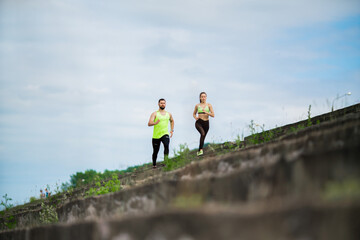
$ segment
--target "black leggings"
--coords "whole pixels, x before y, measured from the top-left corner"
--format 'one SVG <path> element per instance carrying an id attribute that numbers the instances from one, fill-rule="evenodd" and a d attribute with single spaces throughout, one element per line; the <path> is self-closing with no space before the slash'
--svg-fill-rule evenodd
<path id="1" fill-rule="evenodd" d="M 201 136 L 200 135 L 200 139 L 199 150 L 204 148 L 203 147 L 205 138 L 209 129 L 209 121 L 205 121 L 201 119 L 199 119 L 195 122 L 195 126 L 196 128 L 199 132 Z"/>
<path id="2" fill-rule="evenodd" d="M 170 140 L 169 135 L 166 134 L 159 139 L 152 139 L 153 152 L 152 156 L 153 166 L 157 165 L 156 164 L 156 161 L 157 157 L 160 147 L 161 142 L 163 143 L 164 147 L 164 154 L 166 157 L 169 153 L 169 146 Z"/>

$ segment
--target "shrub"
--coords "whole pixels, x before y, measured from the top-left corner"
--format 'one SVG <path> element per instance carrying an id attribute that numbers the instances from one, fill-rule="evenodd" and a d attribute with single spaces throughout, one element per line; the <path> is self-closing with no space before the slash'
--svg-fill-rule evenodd
<path id="1" fill-rule="evenodd" d="M 41 204 L 42 210 L 39 214 L 40 214 L 40 222 L 45 224 L 54 223 L 58 222 L 58 216 L 56 211 L 54 207 L 50 205 L 45 205 L 44 202 Z"/>

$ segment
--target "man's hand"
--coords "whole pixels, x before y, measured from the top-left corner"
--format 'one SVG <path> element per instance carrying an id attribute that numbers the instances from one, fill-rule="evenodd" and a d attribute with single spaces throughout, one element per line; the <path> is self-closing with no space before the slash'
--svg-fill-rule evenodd
<path id="1" fill-rule="evenodd" d="M 170 137 L 171 139 L 173 135 L 173 131 L 170 131 Z"/>
<path id="2" fill-rule="evenodd" d="M 158 119 L 155 123 L 156 113 L 155 111 L 154 113 L 152 113 L 148 122 L 148 126 L 153 126 L 159 123 L 160 121 L 160 119 Z"/>

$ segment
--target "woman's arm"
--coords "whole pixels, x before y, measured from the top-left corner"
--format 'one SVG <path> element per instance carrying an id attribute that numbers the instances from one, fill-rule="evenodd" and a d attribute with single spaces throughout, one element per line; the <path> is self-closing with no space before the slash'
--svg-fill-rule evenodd
<path id="1" fill-rule="evenodd" d="M 211 113 L 208 113 L 209 116 L 214 117 L 215 116 L 213 108 L 211 104 L 208 104 L 210 112 Z"/>
<path id="2" fill-rule="evenodd" d="M 194 119 L 197 120 L 198 120 L 198 117 L 196 116 L 197 110 L 198 103 L 197 105 L 196 103 L 195 108 L 193 114 Z"/>

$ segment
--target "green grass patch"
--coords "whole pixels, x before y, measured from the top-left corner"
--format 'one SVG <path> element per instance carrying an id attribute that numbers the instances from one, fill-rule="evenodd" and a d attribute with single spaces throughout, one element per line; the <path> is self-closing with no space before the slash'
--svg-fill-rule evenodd
<path id="1" fill-rule="evenodd" d="M 88 197 L 96 195 L 100 195 L 118 191 L 121 190 L 121 183 L 116 174 L 112 174 L 112 179 L 102 183 L 100 178 L 96 178 L 95 181 L 95 187 L 90 188 L 86 193 L 87 198 Z"/>
<path id="2" fill-rule="evenodd" d="M 182 167 L 194 160 L 195 158 L 194 156 L 190 154 L 190 151 L 186 143 L 184 144 L 180 144 L 179 148 L 178 150 L 174 149 L 174 156 L 173 158 L 169 158 L 165 157 L 164 161 L 165 167 L 162 169 L 165 171 L 171 171 L 178 168 Z"/>

